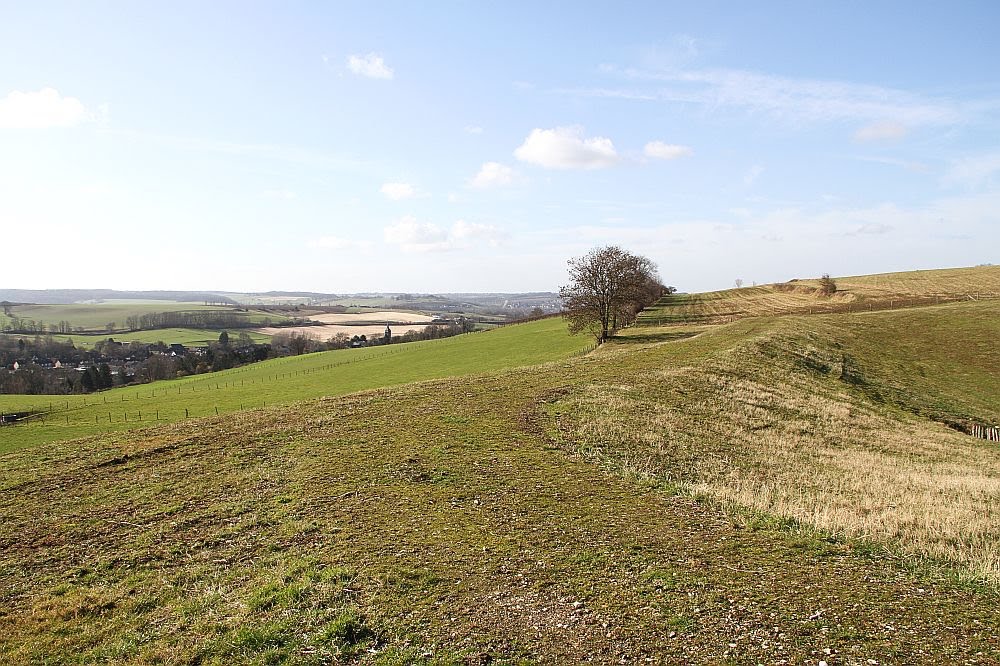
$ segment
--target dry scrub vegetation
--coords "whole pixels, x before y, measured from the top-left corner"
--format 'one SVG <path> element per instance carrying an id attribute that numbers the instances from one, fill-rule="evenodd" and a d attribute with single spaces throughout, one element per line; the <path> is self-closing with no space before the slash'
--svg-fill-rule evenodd
<path id="1" fill-rule="evenodd" d="M 802 313 L 864 312 L 904 307 L 924 306 L 959 301 L 1000 299 L 1000 266 L 981 266 L 972 268 L 933 270 L 851 277 L 835 278 L 836 290 L 833 294 L 824 295 L 820 279 L 802 279 L 781 283 L 694 294 L 675 294 L 665 297 L 655 306 L 646 310 L 639 318 L 640 325 L 655 326 L 679 323 L 726 323 L 740 318 Z"/>
<path id="2" fill-rule="evenodd" d="M 995 345 L 976 354 L 978 342 L 996 340 L 999 307 L 951 306 L 923 311 L 924 330 L 946 321 L 949 333 L 907 352 L 924 354 L 918 358 L 892 358 L 901 348 L 889 342 L 851 336 L 852 328 L 879 328 L 887 338 L 919 323 L 916 312 L 873 315 L 791 319 L 772 323 L 745 343 L 706 357 L 684 358 L 665 349 L 650 349 L 665 368 L 636 376 L 628 384 L 592 384 L 556 406 L 565 439 L 577 442 L 586 453 L 634 476 L 663 480 L 734 506 L 795 520 L 833 534 L 892 546 L 896 551 L 955 563 L 972 575 L 1000 586 L 1000 452 L 995 443 L 975 439 L 918 414 L 997 422 L 999 361 Z M 968 414 L 969 405 L 947 401 L 950 385 L 971 379 L 983 397 L 978 413 Z M 923 364 L 925 377 L 879 373 L 905 362 Z M 954 357 L 956 348 L 972 350 L 965 368 Z"/>

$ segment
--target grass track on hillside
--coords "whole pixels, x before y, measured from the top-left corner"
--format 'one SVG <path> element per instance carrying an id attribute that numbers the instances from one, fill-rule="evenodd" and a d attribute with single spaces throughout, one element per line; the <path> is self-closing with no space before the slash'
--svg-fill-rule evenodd
<path id="1" fill-rule="evenodd" d="M 564 320 L 553 318 L 439 340 L 318 353 L 272 360 L 226 371 L 118 389 L 85 396 L 34 396 L 0 395 L 0 412 L 32 411 L 47 412 L 43 419 L 0 430 L 0 452 L 40 442 L 64 440 L 98 433 L 147 426 L 150 420 L 173 421 L 222 413 L 273 406 L 323 396 L 330 396 L 430 379 L 487 372 L 561 359 L 589 348 L 593 341 L 584 336 L 569 336 Z"/>

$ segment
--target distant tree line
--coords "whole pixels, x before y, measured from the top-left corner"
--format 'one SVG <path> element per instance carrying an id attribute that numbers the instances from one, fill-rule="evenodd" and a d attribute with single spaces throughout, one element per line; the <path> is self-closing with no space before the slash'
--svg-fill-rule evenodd
<path id="1" fill-rule="evenodd" d="M 70 322 L 64 320 L 53 324 L 28 318 L 21 318 L 6 311 L 7 318 L 0 326 L 0 332 L 18 334 L 34 334 L 43 335 L 49 333 L 56 333 L 67 334 L 84 332 L 84 327 L 73 327 Z"/>
<path id="2" fill-rule="evenodd" d="M 274 325 L 271 319 L 266 317 L 262 320 L 255 320 L 248 316 L 226 311 L 174 311 L 170 312 L 149 313 L 140 315 L 132 315 L 126 318 L 126 326 L 130 331 L 149 330 L 168 328 L 215 329 L 249 328 L 266 327 Z M 297 322 L 301 325 L 309 322 Z"/>

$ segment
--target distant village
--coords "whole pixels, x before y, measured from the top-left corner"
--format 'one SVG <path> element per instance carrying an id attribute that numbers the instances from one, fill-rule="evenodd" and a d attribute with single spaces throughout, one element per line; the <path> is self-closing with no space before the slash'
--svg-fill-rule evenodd
<path id="1" fill-rule="evenodd" d="M 419 331 L 411 330 L 400 336 L 394 336 L 388 324 L 382 336 L 348 335 L 342 333 L 323 341 L 296 332 L 275 334 L 268 343 L 257 343 L 244 331 L 232 335 L 223 330 L 217 341 L 204 346 L 187 346 L 179 344 L 124 342 L 109 337 L 96 343 L 92 349 L 79 348 L 69 341 L 61 341 L 50 334 L 30 336 L 0 335 L 0 393 L 37 395 L 42 394 L 60 395 L 86 393 L 122 386 L 224 370 L 263 360 L 312 352 L 373 346 L 447 337 L 473 330 L 465 319 L 444 324 L 430 325 Z"/>

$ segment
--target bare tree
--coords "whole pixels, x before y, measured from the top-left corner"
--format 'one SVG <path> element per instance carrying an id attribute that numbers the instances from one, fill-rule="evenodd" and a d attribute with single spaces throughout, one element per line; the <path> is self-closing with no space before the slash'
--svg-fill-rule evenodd
<path id="1" fill-rule="evenodd" d="M 616 246 L 607 246 L 591 250 L 587 255 L 568 260 L 570 284 L 560 288 L 560 297 L 563 301 L 564 317 L 568 320 L 571 333 L 590 331 L 601 344 L 617 330 L 633 321 L 642 308 L 655 302 L 664 292 L 655 264 L 646 257 L 634 255 Z"/>

